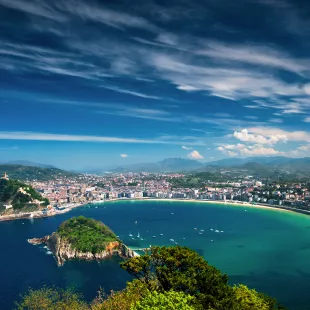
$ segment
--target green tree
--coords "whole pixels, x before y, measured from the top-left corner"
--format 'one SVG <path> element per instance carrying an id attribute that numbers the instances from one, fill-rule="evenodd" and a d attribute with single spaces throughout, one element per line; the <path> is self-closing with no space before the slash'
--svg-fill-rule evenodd
<path id="1" fill-rule="evenodd" d="M 209 265 L 198 253 L 186 247 L 177 246 L 173 247 L 152 247 L 149 252 L 142 256 L 131 259 L 120 264 L 122 268 L 147 285 L 150 290 L 155 290 L 149 284 L 157 280 L 158 290 L 161 292 L 173 290 L 178 292 L 182 292 L 197 297 L 197 300 L 203 305 L 205 309 L 211 308 L 216 309 L 234 309 L 234 305 L 235 299 L 233 289 L 227 283 L 228 279 L 227 275 L 222 275 L 220 271 L 214 267 Z"/>
<path id="2" fill-rule="evenodd" d="M 69 289 L 65 290 L 52 288 L 48 288 L 44 287 L 44 288 L 38 290 L 34 290 L 30 289 L 26 294 L 22 296 L 22 301 L 16 304 L 16 310 L 78 310 L 85 310 L 89 309 L 86 303 L 82 300 L 80 295 L 76 293 Z"/>
<path id="3" fill-rule="evenodd" d="M 170 291 L 162 293 L 156 292 L 150 293 L 140 301 L 138 301 L 135 306 L 131 306 L 130 310 L 195 310 L 194 306 L 191 304 L 195 298 L 182 292 L 178 292 Z"/>

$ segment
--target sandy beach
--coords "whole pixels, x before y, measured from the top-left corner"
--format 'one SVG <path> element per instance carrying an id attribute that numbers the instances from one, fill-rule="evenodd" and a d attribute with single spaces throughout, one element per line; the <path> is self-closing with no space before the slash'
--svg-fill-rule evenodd
<path id="1" fill-rule="evenodd" d="M 280 212 L 291 212 L 300 213 L 308 215 L 310 214 L 310 211 L 299 209 L 295 209 L 287 207 L 281 206 L 270 205 L 262 204 L 252 204 L 247 202 L 226 200 L 227 201 L 211 200 L 202 200 L 188 199 L 166 198 L 157 198 L 146 197 L 142 198 L 118 198 L 106 200 L 97 201 L 93 201 L 83 204 L 71 204 L 67 206 L 63 205 L 66 208 L 62 210 L 57 210 L 49 211 L 43 215 L 42 211 L 38 211 L 22 213 L 5 215 L 0 215 L 0 221 L 6 221 L 22 219 L 31 219 L 47 217 L 54 216 L 65 213 L 69 212 L 73 209 L 91 204 L 100 204 L 112 202 L 123 201 L 159 201 L 193 203 L 197 203 L 216 204 L 230 206 L 257 208 L 273 210 Z"/>

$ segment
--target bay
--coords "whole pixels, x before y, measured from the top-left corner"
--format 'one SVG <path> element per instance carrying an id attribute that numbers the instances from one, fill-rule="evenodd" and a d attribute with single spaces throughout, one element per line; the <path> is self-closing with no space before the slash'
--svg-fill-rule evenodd
<path id="1" fill-rule="evenodd" d="M 31 220 L 20 220 L 0 223 L 0 242 L 1 246 L 0 265 L 0 309 L 13 309 L 15 300 L 30 287 L 35 289 L 43 286 L 74 287 L 89 301 L 95 297 L 100 286 L 106 291 L 124 289 L 126 282 L 132 278 L 118 266 L 121 259 L 115 258 L 101 262 L 91 262 L 71 261 L 58 268 L 52 255 L 42 246 L 34 246 L 26 242 L 28 238 L 39 237 L 49 234 L 56 230 L 59 224 L 65 220 L 74 216 L 82 215 L 102 221 L 111 228 L 128 246 L 139 248 L 151 245 L 171 245 L 176 244 L 188 246 L 204 256 L 207 261 L 229 275 L 230 283 L 242 283 L 273 296 L 290 309 L 302 310 L 309 309 L 310 297 L 308 293 L 310 286 L 309 276 L 310 272 L 310 216 L 277 210 L 194 202 L 144 201 L 118 201 L 90 205 L 75 209 L 69 213 L 53 217 Z"/>

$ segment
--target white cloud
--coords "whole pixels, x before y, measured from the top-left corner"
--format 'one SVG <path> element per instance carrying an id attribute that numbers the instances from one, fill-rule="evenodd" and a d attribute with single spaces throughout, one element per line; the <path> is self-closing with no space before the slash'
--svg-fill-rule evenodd
<path id="1" fill-rule="evenodd" d="M 157 139 L 146 139 L 128 138 L 116 137 L 94 136 L 79 135 L 57 134 L 48 133 L 28 132 L 14 132 L 0 131 L 0 140 L 21 140 L 44 141 L 53 141 L 76 142 L 87 142 L 110 143 L 126 143 L 149 144 L 170 144 L 179 145 L 183 142 L 177 142 L 174 140 L 163 140 L 159 138 Z M 187 143 L 190 145 L 201 145 L 204 143 L 197 141 L 190 142 Z"/>
<path id="2" fill-rule="evenodd" d="M 269 144 L 271 145 L 280 142 L 284 142 L 288 141 L 286 135 L 282 134 L 275 134 L 271 135 L 261 134 L 255 134 L 249 133 L 248 129 L 243 129 L 240 131 L 235 131 L 232 136 L 239 140 L 245 142 L 249 142 L 259 144 Z"/>
<path id="3" fill-rule="evenodd" d="M 199 90 L 199 89 L 193 86 L 187 85 L 180 85 L 176 87 L 180 90 L 187 91 L 195 91 Z"/>
<path id="4" fill-rule="evenodd" d="M 308 69 L 307 60 L 296 59 L 276 49 L 267 46 L 249 45 L 236 45 L 226 44 L 219 42 L 212 41 L 210 42 L 206 42 L 206 48 L 196 52 L 197 54 L 206 56 L 215 59 L 226 61 L 233 61 L 241 63 L 246 63 L 257 66 L 264 66 L 286 70 L 292 72 L 301 74 Z"/>
<path id="5" fill-rule="evenodd" d="M 304 122 L 309 122 L 310 124 L 310 117 L 306 117 L 304 120 Z"/>
<path id="6" fill-rule="evenodd" d="M 197 160 L 201 159 L 205 159 L 204 158 L 198 151 L 194 150 L 186 156 L 188 157 L 188 158 Z"/>
<path id="7" fill-rule="evenodd" d="M 193 147 L 182 146 L 182 149 L 189 150 L 193 149 L 191 148 Z"/>
<path id="8" fill-rule="evenodd" d="M 249 146 L 242 144 L 237 144 L 235 145 L 223 145 L 217 148 L 219 151 L 230 156 L 238 156 L 236 155 L 245 156 L 265 156 L 276 155 L 280 153 L 280 152 L 270 147 L 264 147 L 264 146 L 260 144 L 256 144 Z"/>
<path id="9" fill-rule="evenodd" d="M 126 158 L 130 156 L 127 154 L 120 154 L 121 159 L 122 158 Z"/>
<path id="10" fill-rule="evenodd" d="M 288 131 L 277 128 L 269 127 L 250 127 L 252 128 L 248 128 L 248 131 L 253 133 L 254 134 L 261 135 L 265 137 L 276 136 L 285 136 L 288 141 L 303 141 L 310 142 L 310 132 L 302 131 Z"/>
<path id="11" fill-rule="evenodd" d="M 100 86 L 106 89 L 121 93 L 128 94 L 134 96 L 140 97 L 148 99 L 153 99 L 158 100 L 162 99 L 161 97 L 149 95 L 142 93 L 125 89 L 117 88 L 119 87 L 109 86 Z"/>

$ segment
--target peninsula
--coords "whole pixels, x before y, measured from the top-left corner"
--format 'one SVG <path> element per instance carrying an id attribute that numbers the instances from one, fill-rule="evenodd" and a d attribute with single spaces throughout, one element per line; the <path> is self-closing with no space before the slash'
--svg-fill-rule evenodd
<path id="1" fill-rule="evenodd" d="M 44 243 L 52 251 L 59 267 L 60 266 L 64 265 L 65 261 L 74 259 L 91 260 L 102 260 L 110 257 L 113 255 L 118 255 L 123 258 L 131 258 L 139 255 L 135 252 L 122 243 L 122 242 L 112 231 L 112 230 L 101 222 L 82 216 L 74 217 L 62 223 L 58 228 L 56 232 L 42 238 L 38 238 L 28 239 L 28 242 L 35 245 Z"/>

